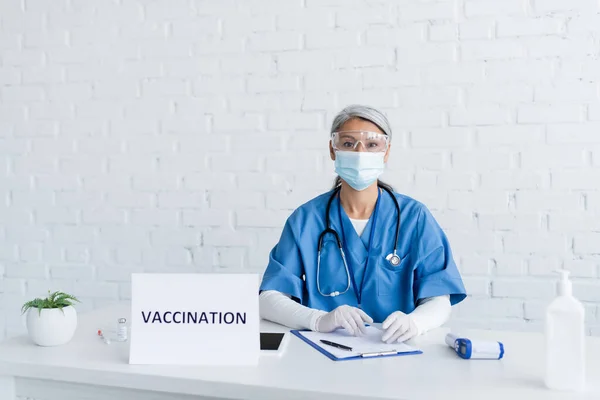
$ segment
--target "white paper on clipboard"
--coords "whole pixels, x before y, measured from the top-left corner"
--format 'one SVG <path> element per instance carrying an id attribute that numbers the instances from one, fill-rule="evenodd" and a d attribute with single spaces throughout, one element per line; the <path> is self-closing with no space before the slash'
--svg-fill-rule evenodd
<path id="1" fill-rule="evenodd" d="M 304 331 L 298 332 L 303 336 L 325 351 L 340 359 L 351 358 L 363 355 L 367 356 L 371 354 L 385 353 L 393 351 L 400 354 L 405 353 L 413 353 L 421 351 L 419 349 L 404 343 L 396 343 L 388 344 L 381 341 L 382 331 L 372 326 L 366 326 L 367 334 L 362 336 L 353 336 L 343 329 L 328 333 L 324 333 L 309 331 Z M 352 351 L 345 350 L 330 346 L 320 342 L 320 340 L 326 340 L 344 345 L 352 348 Z"/>

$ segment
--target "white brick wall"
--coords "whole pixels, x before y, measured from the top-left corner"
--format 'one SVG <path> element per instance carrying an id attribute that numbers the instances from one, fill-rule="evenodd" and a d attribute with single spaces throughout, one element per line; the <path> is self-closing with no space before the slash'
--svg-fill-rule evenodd
<path id="1" fill-rule="evenodd" d="M 334 173 L 327 149 L 327 131 L 335 112 L 351 101 L 382 107 L 394 125 L 394 146 L 385 180 L 427 204 L 447 232 L 471 297 L 454 312 L 455 322 L 477 327 L 539 330 L 547 302 L 555 293 L 553 270 L 563 267 L 573 271 L 574 291 L 586 303 L 588 333 L 600 334 L 600 274 L 600 64 L 597 59 L 600 36 L 600 6 L 596 0 L 461 0 L 417 1 L 276 0 L 185 2 L 127 0 L 107 3 L 84 0 L 51 7 L 45 2 L 0 1 L 0 277 L 0 338 L 25 331 L 18 309 L 23 301 L 51 289 L 71 290 L 85 300 L 85 309 L 129 297 L 129 273 L 139 271 L 262 271 L 284 222 L 295 207 L 329 188 Z"/>

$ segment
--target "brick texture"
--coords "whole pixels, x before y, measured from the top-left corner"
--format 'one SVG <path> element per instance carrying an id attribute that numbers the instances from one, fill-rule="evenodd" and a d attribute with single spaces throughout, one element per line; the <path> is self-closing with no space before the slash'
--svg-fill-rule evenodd
<path id="1" fill-rule="evenodd" d="M 597 59 L 600 30 L 598 1 L 525 0 L 383 1 L 319 1 L 187 2 L 147 1 L 106 2 L 83 0 L 51 7 L 44 1 L 27 2 L 23 10 L 13 1 L 0 1 L 0 296 L 0 339 L 26 330 L 16 311 L 22 300 L 60 284 L 95 304 L 129 298 L 127 287 L 131 271 L 263 271 L 285 221 L 294 208 L 330 187 L 334 170 L 328 154 L 327 133 L 333 115 L 350 101 L 379 106 L 393 121 L 394 145 L 385 179 L 399 190 L 427 204 L 446 230 L 471 297 L 454 313 L 464 325 L 531 327 L 541 323 L 544 303 L 554 295 L 553 269 L 564 267 L 574 272 L 574 292 L 591 305 L 600 305 L 600 65 Z M 588 333 L 600 334 L 598 324 L 588 326 Z"/>

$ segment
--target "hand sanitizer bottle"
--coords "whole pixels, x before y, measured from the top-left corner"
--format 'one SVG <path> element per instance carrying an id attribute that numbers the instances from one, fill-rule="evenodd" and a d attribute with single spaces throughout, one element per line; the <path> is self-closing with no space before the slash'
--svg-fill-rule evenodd
<path id="1" fill-rule="evenodd" d="M 584 321 L 584 308 L 580 301 L 572 296 L 572 284 L 569 278 L 569 271 L 559 270 L 561 277 L 557 285 L 558 297 L 551 302 L 546 311 L 545 331 L 546 337 L 546 372 L 545 383 L 547 387 L 554 390 L 571 391 L 580 391 L 584 389 L 585 383 L 585 357 L 584 350 L 585 344 Z"/>

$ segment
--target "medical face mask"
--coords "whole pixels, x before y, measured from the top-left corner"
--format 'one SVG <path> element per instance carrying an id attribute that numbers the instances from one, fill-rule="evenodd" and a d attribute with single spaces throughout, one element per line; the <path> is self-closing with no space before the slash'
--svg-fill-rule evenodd
<path id="1" fill-rule="evenodd" d="M 353 188 L 358 191 L 362 191 L 374 183 L 384 170 L 384 160 L 385 152 L 379 152 L 375 153 L 371 152 L 336 151 L 335 170 L 338 175 Z"/>

